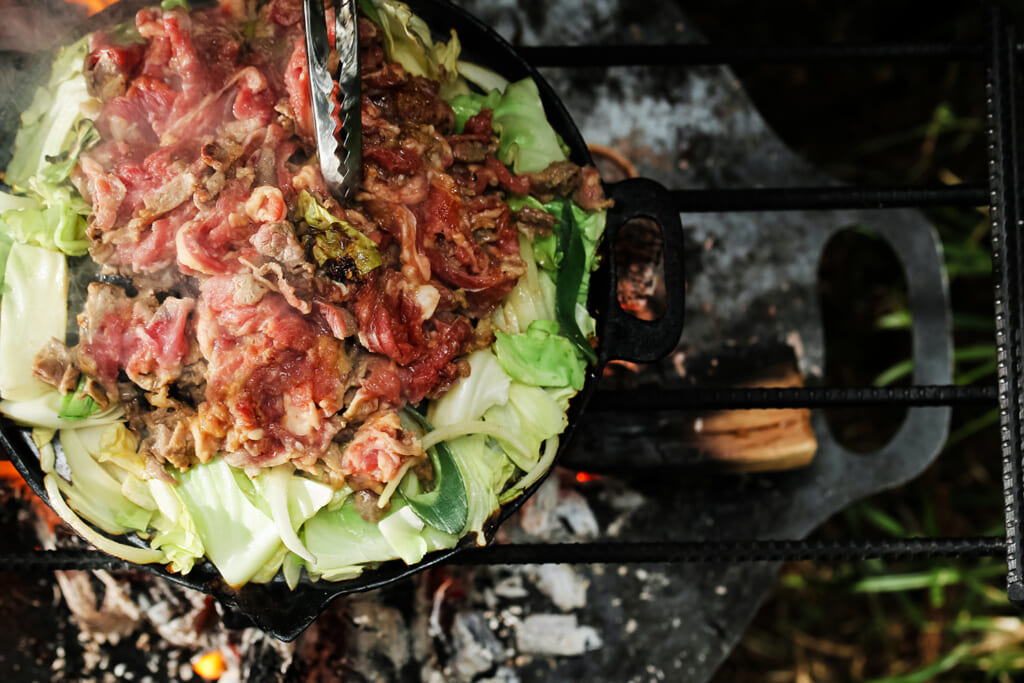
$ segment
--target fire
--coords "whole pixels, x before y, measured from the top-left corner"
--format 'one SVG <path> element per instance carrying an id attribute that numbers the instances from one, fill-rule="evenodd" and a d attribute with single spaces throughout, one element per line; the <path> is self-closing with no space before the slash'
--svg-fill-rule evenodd
<path id="1" fill-rule="evenodd" d="M 27 485 L 14 465 L 8 461 L 0 461 L 0 483 L 13 489 L 19 492 L 27 490 Z"/>
<path id="2" fill-rule="evenodd" d="M 99 12 L 116 1 L 117 0 L 64 0 L 69 3 L 82 6 L 86 8 L 90 16 Z"/>
<path id="3" fill-rule="evenodd" d="M 217 650 L 206 653 L 193 663 L 193 669 L 197 675 L 206 680 L 215 681 L 219 679 L 227 670 L 227 663 L 222 652 Z"/>
<path id="4" fill-rule="evenodd" d="M 38 517 L 44 521 L 51 532 L 63 522 L 42 500 L 33 495 L 31 490 L 11 461 L 0 461 L 0 486 L 8 488 L 21 497 L 30 500 L 32 509 Z"/>

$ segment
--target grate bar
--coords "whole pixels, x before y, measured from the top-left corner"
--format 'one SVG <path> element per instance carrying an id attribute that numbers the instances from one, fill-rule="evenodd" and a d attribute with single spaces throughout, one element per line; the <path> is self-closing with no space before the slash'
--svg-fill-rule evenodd
<path id="1" fill-rule="evenodd" d="M 707 44 L 615 45 L 581 45 L 569 46 L 553 45 L 517 47 L 517 51 L 530 63 L 543 67 L 596 67 L 670 65 L 675 66 L 720 65 L 787 65 L 852 61 L 934 60 L 959 61 L 981 61 L 984 55 L 981 43 L 952 42 L 920 42 L 916 43 L 810 45 L 806 46 L 727 46 Z"/>
<path id="2" fill-rule="evenodd" d="M 1021 391 L 1024 386 L 1024 350 L 1021 339 L 1021 331 L 1024 324 L 1024 283 L 1020 277 L 1024 268 L 1024 248 L 1021 243 L 1022 208 L 1019 187 L 1022 179 L 1020 130 L 1018 105 L 1020 94 L 1017 54 L 1013 28 L 1007 21 L 1000 2 L 990 2 L 987 93 L 989 166 L 991 192 L 991 215 L 997 358 L 1007 549 L 1007 592 L 1010 600 L 1019 605 L 1024 604 L 1024 578 L 1021 571 L 1024 550 L 1020 517 L 1024 511 L 1022 468 L 1022 415 Z"/>
<path id="3" fill-rule="evenodd" d="M 841 561 L 863 559 L 925 559 L 945 557 L 997 557 L 1006 554 L 1005 538 L 1000 537 L 978 537 L 974 538 L 943 538 L 887 539 L 883 541 L 748 540 L 744 541 L 640 542 L 592 542 L 584 544 L 510 544 L 468 549 L 452 558 L 452 564 L 610 563 L 718 563 L 817 560 Z"/>
<path id="4" fill-rule="evenodd" d="M 449 564 L 465 565 L 582 563 L 611 564 L 646 563 L 731 563 L 811 560 L 828 561 L 846 561 L 862 559 L 921 559 L 963 557 L 1000 557 L 1006 553 L 1006 540 L 1001 537 L 968 537 L 964 538 L 912 538 L 863 541 L 771 540 L 644 542 L 530 543 L 467 548 L 448 560 Z M 0 555 L 0 569 L 30 572 L 75 570 L 132 570 L 138 566 L 96 550 L 84 549 L 61 549 L 57 550 L 13 552 Z"/>
<path id="5" fill-rule="evenodd" d="M 818 408 L 875 405 L 936 406 L 986 404 L 995 403 L 998 398 L 996 386 L 923 385 L 910 387 L 872 387 L 850 388 L 819 387 L 779 388 L 723 388 L 691 387 L 667 390 L 650 389 L 596 393 L 589 404 L 589 410 L 644 412 L 656 410 L 715 410 L 738 409 Z"/>
<path id="6" fill-rule="evenodd" d="M 956 185 L 929 187 L 874 188 L 855 186 L 816 187 L 673 190 L 671 194 L 679 211 L 687 213 L 708 212 L 733 212 L 791 210 L 884 209 L 941 206 L 988 206 L 989 193 L 983 185 L 965 183 Z"/>
<path id="7" fill-rule="evenodd" d="M 135 565 L 97 550 L 89 549 L 60 549 L 56 550 L 44 550 L 0 553 L 0 570 L 25 572 L 29 573 L 34 572 L 72 570 L 106 570 L 133 569 Z"/>

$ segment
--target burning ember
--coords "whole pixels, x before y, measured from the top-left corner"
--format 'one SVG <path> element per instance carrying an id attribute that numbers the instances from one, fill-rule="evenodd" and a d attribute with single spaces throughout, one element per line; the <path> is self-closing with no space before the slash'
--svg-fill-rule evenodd
<path id="1" fill-rule="evenodd" d="M 108 6 L 114 4 L 115 0 L 64 0 L 70 4 L 73 4 L 85 7 L 90 16 L 99 12 L 106 8 Z"/>
<path id="2" fill-rule="evenodd" d="M 44 503 L 34 495 L 14 465 L 8 461 L 0 461 L 0 487 L 8 490 L 20 498 L 30 501 L 32 511 L 36 518 L 52 533 L 56 527 L 62 524 L 62 520 Z"/>
<path id="3" fill-rule="evenodd" d="M 204 680 L 213 681 L 220 680 L 229 670 L 227 658 L 222 650 L 214 650 L 202 655 L 194 662 L 192 666 L 195 673 Z M 229 658 L 236 662 L 239 658 L 236 651 L 229 654 Z"/>

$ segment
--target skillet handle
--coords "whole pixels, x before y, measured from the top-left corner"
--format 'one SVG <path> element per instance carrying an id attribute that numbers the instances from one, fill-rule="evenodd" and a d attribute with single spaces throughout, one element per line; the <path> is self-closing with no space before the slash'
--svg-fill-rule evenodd
<path id="1" fill-rule="evenodd" d="M 607 293 L 603 326 L 599 331 L 601 363 L 615 359 L 637 362 L 654 362 L 669 354 L 678 344 L 684 323 L 685 293 L 684 248 L 679 214 L 669 191 L 659 183 L 646 178 L 634 178 L 606 185 L 605 192 L 616 204 L 608 211 L 605 238 L 608 249 L 607 286 L 602 291 Z M 662 316 L 652 321 L 642 320 L 626 312 L 618 302 L 615 246 L 619 231 L 628 221 L 635 218 L 649 218 L 659 225 L 662 237 L 665 285 L 667 294 L 666 309 Z"/>

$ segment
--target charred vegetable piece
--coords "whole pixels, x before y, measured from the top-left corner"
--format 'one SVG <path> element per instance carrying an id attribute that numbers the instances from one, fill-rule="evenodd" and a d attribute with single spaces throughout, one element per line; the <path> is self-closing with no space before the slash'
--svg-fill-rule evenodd
<path id="1" fill-rule="evenodd" d="M 300 241 L 309 257 L 330 277 L 338 281 L 359 280 L 382 263 L 376 243 L 346 222 L 334 216 L 321 205 L 306 191 L 302 191 L 298 198 L 299 218 L 305 221 L 309 229 L 300 234 Z"/>
<path id="2" fill-rule="evenodd" d="M 437 529 L 452 534 L 460 534 L 465 526 L 468 518 L 468 502 L 464 481 L 454 457 L 446 443 L 441 442 L 427 450 L 434 470 L 433 490 L 424 493 L 419 487 L 419 479 L 413 474 L 407 475 L 398 491 L 400 495 L 421 520 Z M 423 416 L 411 409 L 406 409 L 403 414 L 410 418 L 424 430 L 431 430 L 432 426 Z"/>

